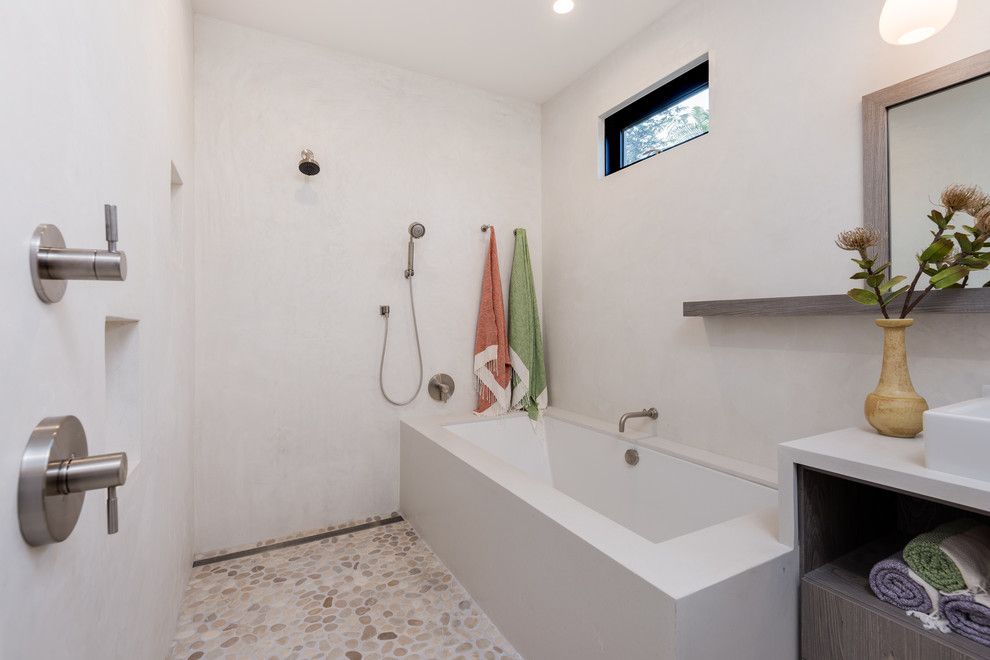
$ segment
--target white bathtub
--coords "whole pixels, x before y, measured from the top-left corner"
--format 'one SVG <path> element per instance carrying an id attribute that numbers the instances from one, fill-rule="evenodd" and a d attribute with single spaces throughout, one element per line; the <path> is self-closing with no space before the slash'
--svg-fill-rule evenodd
<path id="1" fill-rule="evenodd" d="M 773 472 L 638 433 L 619 434 L 598 422 L 555 409 L 538 432 L 522 414 L 494 420 L 473 418 L 431 418 L 401 423 L 400 507 L 404 516 L 472 594 L 514 646 L 529 660 L 603 658 L 629 660 L 640 658 L 791 660 L 797 656 L 797 570 L 794 550 L 778 542 L 776 534 L 777 495 Z M 638 466 L 627 465 L 623 453 L 633 447 L 640 453 Z"/>

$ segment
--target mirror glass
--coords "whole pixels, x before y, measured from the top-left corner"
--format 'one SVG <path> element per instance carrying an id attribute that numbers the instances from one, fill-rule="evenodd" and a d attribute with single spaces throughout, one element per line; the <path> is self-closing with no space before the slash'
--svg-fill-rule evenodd
<path id="1" fill-rule="evenodd" d="M 990 194 L 990 122 L 985 111 L 990 105 L 990 76 L 986 76 L 891 108 L 888 112 L 890 202 L 890 237 L 892 273 L 913 276 L 917 269 L 916 255 L 932 241 L 930 231 L 935 227 L 926 217 L 933 208 L 938 208 L 940 192 L 947 186 L 954 183 L 978 185 Z M 978 287 L 990 281 L 990 271 L 976 271 L 969 277 L 968 288 Z M 964 216 L 955 226 L 972 223 L 970 216 Z"/>

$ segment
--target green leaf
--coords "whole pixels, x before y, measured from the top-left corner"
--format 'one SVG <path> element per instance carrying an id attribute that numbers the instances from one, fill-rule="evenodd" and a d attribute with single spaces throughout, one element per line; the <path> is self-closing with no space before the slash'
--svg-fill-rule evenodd
<path id="1" fill-rule="evenodd" d="M 922 269 L 924 273 L 930 277 L 935 275 L 939 271 L 935 268 L 932 268 L 927 266 Z"/>
<path id="2" fill-rule="evenodd" d="M 867 278 L 867 284 L 871 287 L 877 287 L 882 283 L 884 279 L 884 275 L 881 273 L 877 273 L 872 275 Z"/>
<path id="3" fill-rule="evenodd" d="M 901 282 L 905 281 L 907 278 L 904 276 L 897 276 L 893 278 L 882 284 L 878 287 L 881 292 L 882 293 L 886 292 Z"/>
<path id="4" fill-rule="evenodd" d="M 928 263 L 937 262 L 943 259 L 950 253 L 953 247 L 953 241 L 946 237 L 942 237 L 926 248 L 918 257 L 920 262 Z"/>
<path id="5" fill-rule="evenodd" d="M 852 289 L 848 291 L 848 296 L 856 302 L 865 305 L 874 305 L 879 303 L 879 299 L 874 292 L 864 289 Z"/>
<path id="6" fill-rule="evenodd" d="M 909 286 L 903 286 L 888 294 L 884 296 L 884 300 L 885 304 L 888 304 L 895 299 L 908 290 Z"/>
<path id="7" fill-rule="evenodd" d="M 941 212 L 937 210 L 932 210 L 928 217 L 930 220 L 941 227 L 945 220 L 945 219 Z"/>
<path id="8" fill-rule="evenodd" d="M 866 271 L 861 271 L 853 275 L 850 279 L 859 280 L 866 279 L 870 276 L 869 275 Z"/>
<path id="9" fill-rule="evenodd" d="M 875 273 L 882 273 L 890 267 L 890 262 L 885 262 L 882 266 L 876 267 L 873 269 Z"/>
<path id="10" fill-rule="evenodd" d="M 973 247 L 972 241 L 964 233 L 958 232 L 954 234 L 954 236 L 958 242 L 962 251 L 967 253 L 972 251 Z"/>
<path id="11" fill-rule="evenodd" d="M 969 268 L 979 270 L 990 266 L 990 264 L 987 260 L 971 256 L 967 256 L 963 258 L 962 263 Z"/>
<path id="12" fill-rule="evenodd" d="M 938 289 L 948 288 L 965 277 L 969 273 L 969 269 L 965 266 L 961 265 L 956 265 L 940 271 L 935 275 L 931 277 L 930 282 Z"/>

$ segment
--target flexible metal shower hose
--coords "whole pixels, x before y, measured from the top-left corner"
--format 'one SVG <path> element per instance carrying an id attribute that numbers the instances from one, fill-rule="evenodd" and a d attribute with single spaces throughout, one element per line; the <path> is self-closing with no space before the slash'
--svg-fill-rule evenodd
<path id="1" fill-rule="evenodd" d="M 409 404 L 417 397 L 421 390 L 423 378 L 423 365 L 422 354 L 418 329 L 412 283 L 413 278 L 408 276 L 410 302 L 416 343 L 419 369 L 419 374 L 417 387 L 415 393 L 408 399 L 402 402 L 394 400 L 386 393 L 384 386 L 384 365 L 388 339 L 389 315 L 385 314 L 385 332 L 381 356 L 379 378 L 380 389 L 383 396 L 388 402 L 398 406 L 404 406 Z"/>

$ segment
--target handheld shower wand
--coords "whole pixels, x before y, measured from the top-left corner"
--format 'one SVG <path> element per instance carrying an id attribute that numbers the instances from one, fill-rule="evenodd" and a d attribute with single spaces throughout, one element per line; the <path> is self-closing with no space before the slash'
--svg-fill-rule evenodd
<path id="1" fill-rule="evenodd" d="M 414 240 L 421 238 L 425 235 L 425 227 L 422 223 L 414 222 L 409 225 L 408 231 L 410 235 L 408 246 L 407 268 L 405 272 L 405 278 L 410 278 L 414 276 Z"/>
<path id="2" fill-rule="evenodd" d="M 408 229 L 409 237 L 407 257 L 407 268 L 403 274 L 408 281 L 411 310 L 418 357 L 419 373 L 417 387 L 414 393 L 409 399 L 402 401 L 393 400 L 386 392 L 384 386 L 384 367 L 388 338 L 388 332 L 390 309 L 387 305 L 380 306 L 380 315 L 385 319 L 385 331 L 380 364 L 379 379 L 380 390 L 384 398 L 393 405 L 404 406 L 412 402 L 421 391 L 423 378 L 423 363 L 421 346 L 418 329 L 412 283 L 412 279 L 414 275 L 414 240 L 421 238 L 425 235 L 425 226 L 418 222 L 413 222 Z"/>

